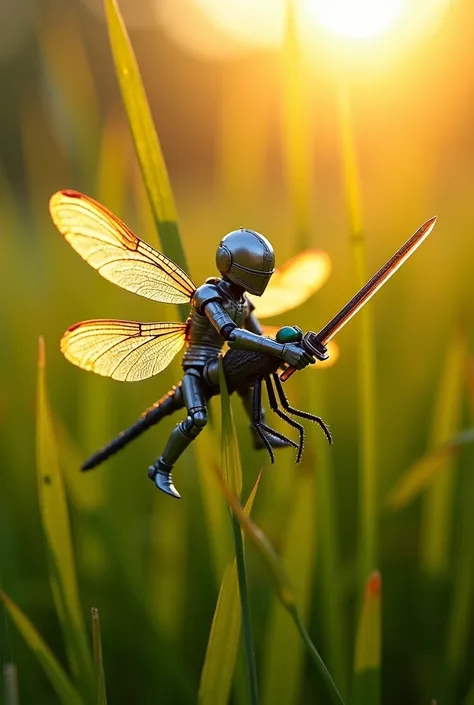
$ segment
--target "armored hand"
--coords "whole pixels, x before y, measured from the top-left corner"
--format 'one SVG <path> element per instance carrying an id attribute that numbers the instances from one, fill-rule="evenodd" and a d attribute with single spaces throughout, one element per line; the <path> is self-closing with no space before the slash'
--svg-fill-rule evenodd
<path id="1" fill-rule="evenodd" d="M 299 370 L 305 368 L 307 365 L 315 363 L 315 359 L 304 349 L 300 346 L 295 344 L 290 343 L 283 345 L 283 349 L 280 357 L 289 365 L 294 368 Z"/>
<path id="2" fill-rule="evenodd" d="M 254 351 L 268 354 L 280 358 L 288 364 L 297 369 L 302 369 L 308 365 L 315 362 L 314 358 L 299 345 L 292 343 L 281 343 L 266 337 L 257 335 L 248 331 L 238 328 L 234 328 L 230 333 L 227 341 L 230 348 L 240 350 Z"/>

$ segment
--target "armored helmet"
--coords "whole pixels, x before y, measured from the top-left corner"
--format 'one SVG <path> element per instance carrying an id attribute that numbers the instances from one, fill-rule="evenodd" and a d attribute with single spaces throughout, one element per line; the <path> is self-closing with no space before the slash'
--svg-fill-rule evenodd
<path id="1" fill-rule="evenodd" d="M 259 296 L 263 294 L 274 271 L 275 259 L 273 248 L 268 240 L 260 234 L 252 230 L 241 228 L 229 233 L 222 239 L 217 249 L 216 258 L 217 268 L 224 277 L 244 288 L 249 293 Z"/>

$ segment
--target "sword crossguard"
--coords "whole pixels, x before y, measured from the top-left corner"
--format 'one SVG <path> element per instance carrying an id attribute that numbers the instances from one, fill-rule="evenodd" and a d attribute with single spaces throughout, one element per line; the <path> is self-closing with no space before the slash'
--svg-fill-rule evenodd
<path id="1" fill-rule="evenodd" d="M 327 347 L 318 340 L 316 333 L 309 331 L 302 337 L 301 344 L 304 349 L 318 360 L 323 361 L 329 358 Z M 281 381 L 285 382 L 296 372 L 296 368 L 288 367 L 281 373 L 280 377 Z"/>
<path id="2" fill-rule="evenodd" d="M 302 341 L 302 345 L 306 351 L 321 361 L 327 360 L 329 358 L 329 354 L 326 346 L 319 341 L 316 334 L 312 331 L 308 331 L 303 337 Z"/>

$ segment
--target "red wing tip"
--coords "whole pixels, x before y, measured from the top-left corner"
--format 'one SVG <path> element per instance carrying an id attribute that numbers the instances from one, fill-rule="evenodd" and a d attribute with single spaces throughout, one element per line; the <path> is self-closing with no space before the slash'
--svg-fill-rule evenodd
<path id="1" fill-rule="evenodd" d="M 82 193 L 73 189 L 60 189 L 52 194 L 49 201 L 50 209 L 53 202 L 57 200 L 62 197 L 74 198 L 79 199 L 85 197 Z"/>

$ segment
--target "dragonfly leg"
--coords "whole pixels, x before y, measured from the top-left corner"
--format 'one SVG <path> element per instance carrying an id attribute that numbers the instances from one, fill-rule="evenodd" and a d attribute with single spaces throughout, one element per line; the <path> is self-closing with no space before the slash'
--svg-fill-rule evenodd
<path id="1" fill-rule="evenodd" d="M 266 435 L 261 427 L 261 378 L 256 378 L 253 389 L 253 418 L 252 425 L 256 433 L 260 438 L 263 445 L 267 450 L 270 456 L 271 464 L 275 462 L 274 452 Z"/>
<path id="2" fill-rule="evenodd" d="M 306 419 L 317 423 L 323 431 L 329 443 L 332 444 L 332 437 L 328 427 L 320 417 L 307 412 L 296 409 L 290 405 L 283 388 L 277 373 L 273 373 L 272 378 L 281 404 L 286 411 L 298 417 Z"/>
<path id="3" fill-rule="evenodd" d="M 161 456 L 149 467 L 148 474 L 150 478 L 160 490 L 173 497 L 181 498 L 172 481 L 172 470 L 175 463 L 190 444 L 201 432 L 207 423 L 208 417 L 204 384 L 200 371 L 192 368 L 186 371 L 182 383 L 182 393 L 187 412 L 187 418 L 178 424 L 172 432 Z"/>
<path id="4" fill-rule="evenodd" d="M 253 426 L 255 430 L 260 437 L 270 455 L 271 462 L 274 463 L 275 459 L 272 446 L 272 437 L 278 439 L 286 444 L 298 448 L 297 444 L 283 434 L 277 431 L 269 426 L 261 420 L 261 388 L 262 382 L 261 378 L 257 378 L 254 385 L 254 417 Z"/>
<path id="5" fill-rule="evenodd" d="M 270 407 L 278 416 L 291 426 L 298 430 L 299 436 L 299 441 L 296 462 L 300 463 L 304 448 L 304 427 L 286 414 L 279 408 L 278 403 L 273 386 L 271 377 L 266 377 L 265 379 L 269 401 Z"/>
<path id="6" fill-rule="evenodd" d="M 253 444 L 255 449 L 259 450 L 266 447 L 259 434 L 255 429 L 253 422 L 253 386 L 247 386 L 244 388 L 239 388 L 236 390 L 242 401 L 245 410 L 250 420 L 250 426 L 253 439 Z M 267 435 L 267 440 L 273 449 L 276 449 L 291 446 L 291 443 L 286 439 L 284 440 L 273 435 Z M 262 403 L 260 410 L 260 416 L 259 421 L 265 424 L 265 410 Z"/>

